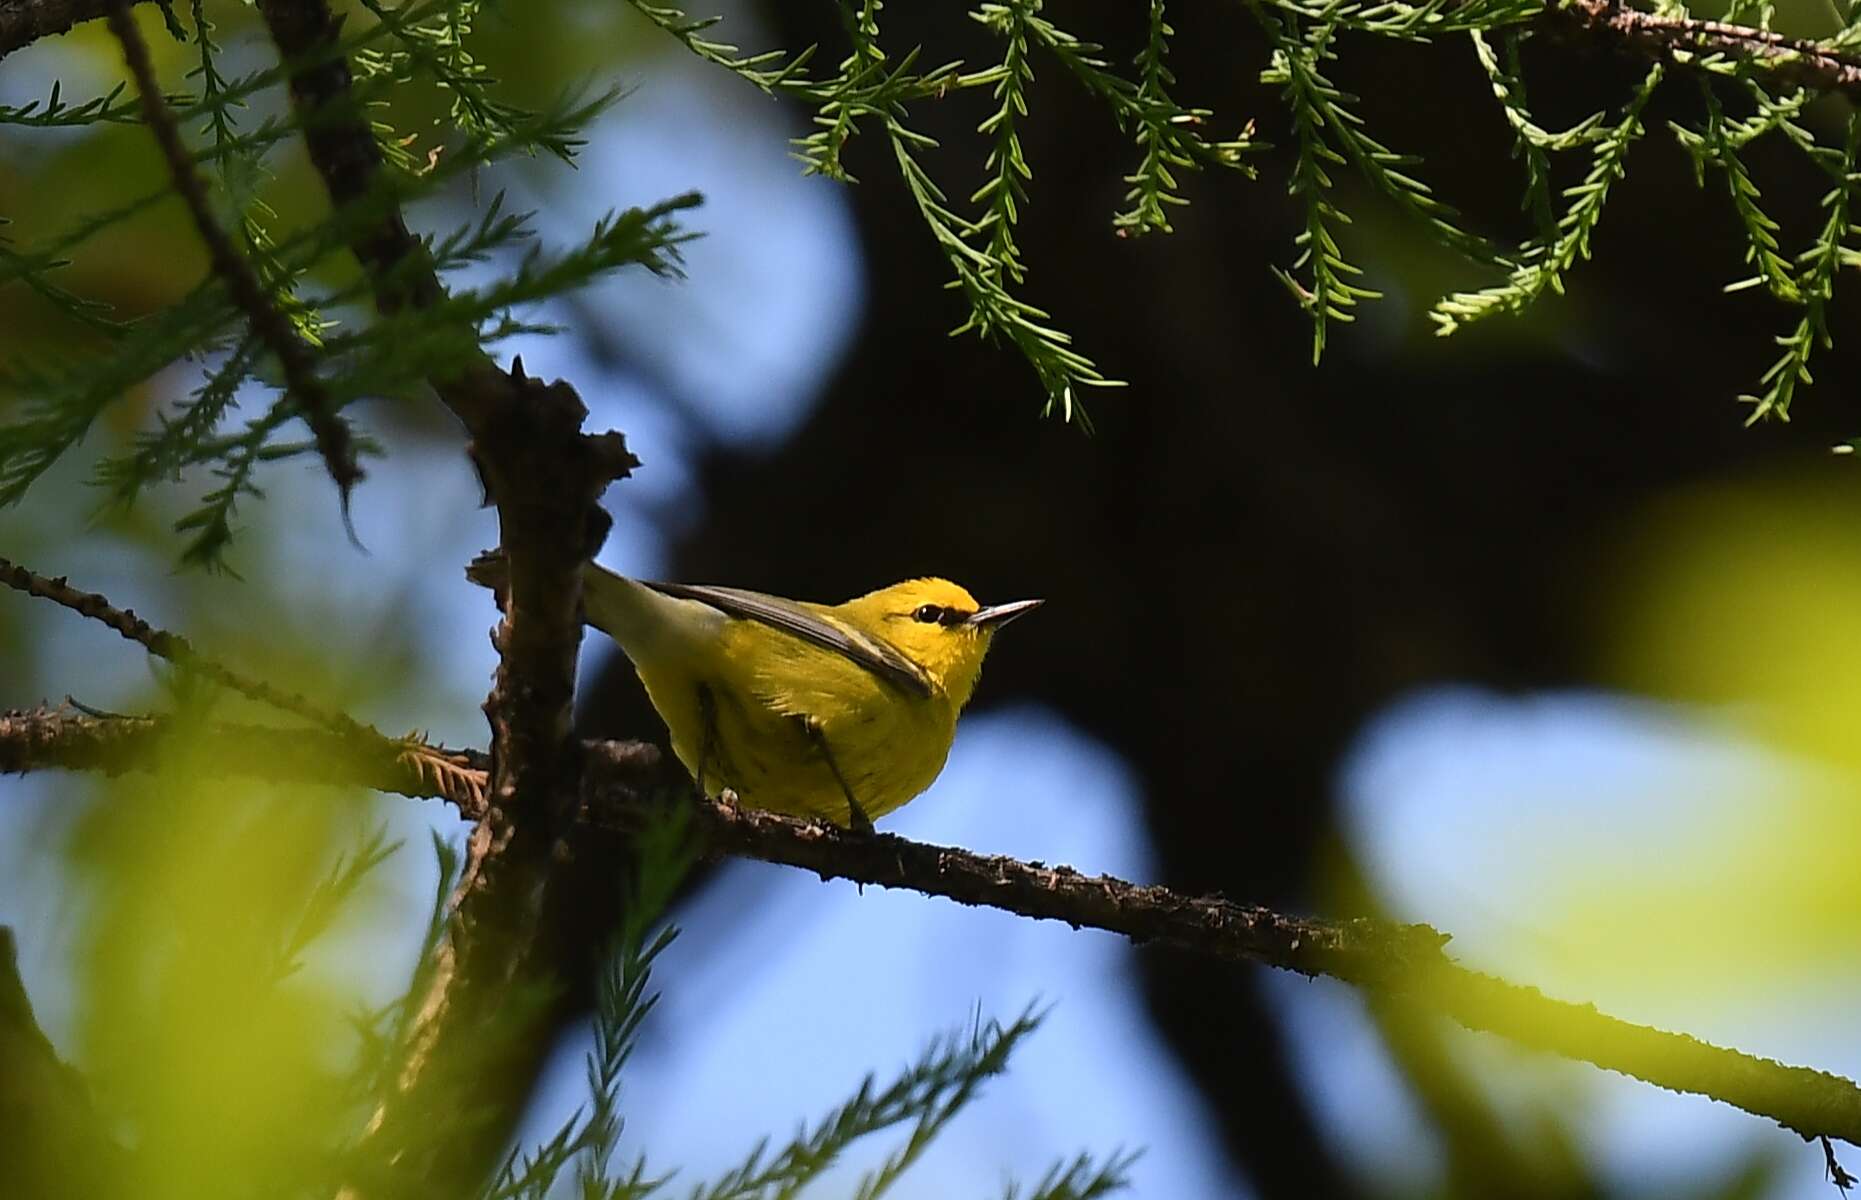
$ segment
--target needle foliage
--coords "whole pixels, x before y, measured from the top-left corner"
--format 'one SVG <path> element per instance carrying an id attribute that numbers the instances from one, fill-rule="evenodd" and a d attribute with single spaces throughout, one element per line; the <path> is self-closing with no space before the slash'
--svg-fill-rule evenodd
<path id="1" fill-rule="evenodd" d="M 1028 291 L 1034 270 L 1019 245 L 1036 170 L 1021 136 L 1046 87 L 1081 87 L 1130 140 L 1128 188 L 1105 228 L 1121 237 L 1170 235 L 1194 171 L 1255 179 L 1263 128 L 1281 130 L 1298 231 L 1277 274 L 1311 321 L 1314 359 L 1378 292 L 1352 229 L 1354 207 L 1384 203 L 1466 266 L 1468 284 L 1437 298 L 1428 314 L 1442 337 L 1495 316 L 1517 316 L 1561 292 L 1586 260 L 1636 148 L 1653 134 L 1673 138 L 1744 233 L 1744 263 L 1728 266 L 1728 291 L 1759 291 L 1780 313 L 1777 356 L 1743 395 L 1753 418 L 1786 419 L 1835 329 L 1829 315 L 1844 268 L 1861 264 L 1852 215 L 1857 143 L 1853 118 L 1811 112 L 1818 93 L 1790 82 L 1785 55 L 1675 54 L 1686 70 L 1658 62 L 1612 104 L 1560 128 L 1533 110 L 1519 51 L 1545 10 L 1539 0 L 1248 0 L 1281 113 L 1217 113 L 1182 98 L 1169 62 L 1175 32 L 1165 0 L 1147 0 L 1137 52 L 1125 60 L 1060 21 L 1040 0 L 981 0 L 967 15 L 996 49 L 984 61 L 939 61 L 886 35 L 882 0 L 840 0 L 846 48 L 831 64 L 819 47 L 746 53 L 718 36 L 718 19 L 649 0 L 629 0 L 646 22 L 710 65 L 807 111 L 811 125 L 792 145 L 802 171 L 853 184 L 845 150 L 860 135 L 882 139 L 911 207 L 949 269 L 954 331 L 998 342 L 1029 364 L 1044 411 L 1084 422 L 1083 393 L 1118 383 Z M 163 7 L 163 25 L 188 53 L 166 99 L 223 221 L 274 307 L 315 355 L 337 420 L 353 424 L 359 401 L 406 396 L 465 350 L 541 327 L 525 313 L 618 270 L 678 277 L 693 194 L 610 215 L 577 243 L 545 253 L 531 218 L 489 195 L 469 220 L 420 233 L 442 280 L 476 269 L 440 303 L 376 316 L 347 256 L 350 233 L 390 201 L 403 206 L 470 187 L 494 164 L 538 154 L 573 165 L 587 126 L 620 98 L 612 90 L 535 109 L 512 102 L 473 49 L 480 0 L 366 0 L 332 51 L 352 65 L 354 99 L 369 114 L 383 162 L 373 196 L 287 220 L 266 199 L 268 187 L 307 133 L 277 100 L 289 72 L 283 63 L 231 69 L 209 0 Z M 54 224 L 0 230 L 0 286 L 27 290 L 58 328 L 55 338 L 15 340 L 0 363 L 0 505 L 12 505 L 112 412 L 159 388 L 129 447 L 106 449 L 90 468 L 101 506 L 131 506 L 154 487 L 180 485 L 191 498 L 175 521 L 182 563 L 223 570 L 245 505 L 261 496 L 265 471 L 318 449 L 299 402 L 227 286 L 210 271 L 161 306 L 128 316 L 75 282 L 72 267 L 141 229 L 175 202 L 175 184 L 125 175 L 74 198 Z M 1474 228 L 1427 181 L 1426 163 L 1372 131 L 1336 74 L 1364 39 L 1457 40 L 1487 77 L 1519 166 L 1520 201 L 1534 232 L 1514 245 Z M 26 140 L 142 124 L 136 98 L 120 83 L 78 101 L 57 81 L 42 99 L 0 106 L 0 134 Z M 1770 209 L 1751 152 L 1762 141 L 1804 158 L 1828 179 L 1821 224 L 1797 244 Z M 920 109 L 969 92 L 987 97 L 975 135 L 987 150 L 980 180 L 939 179 Z M 1674 86 L 1699 92 L 1701 117 L 1650 128 L 1645 116 L 1657 91 Z M 1813 46 L 1833 56 L 1861 53 L 1861 29 L 1849 22 Z M 1723 18 L 1768 36 L 1772 6 L 1740 2 Z M 446 116 L 434 126 L 407 115 L 435 96 Z M 1649 15 L 1685 22 L 1685 4 L 1661 0 Z M 379 445 L 360 429 L 352 441 L 366 455 Z M 486 283 L 485 264 L 506 264 L 504 276 Z"/>

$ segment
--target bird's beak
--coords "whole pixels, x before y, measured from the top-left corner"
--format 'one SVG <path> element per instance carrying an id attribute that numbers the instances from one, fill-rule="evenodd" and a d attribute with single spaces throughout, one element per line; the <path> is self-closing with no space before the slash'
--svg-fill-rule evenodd
<path id="1" fill-rule="evenodd" d="M 969 625 L 991 630 L 1001 627 L 1013 619 L 1040 606 L 1044 601 L 1040 599 L 1034 599 L 984 607 L 980 609 L 967 620 Z"/>

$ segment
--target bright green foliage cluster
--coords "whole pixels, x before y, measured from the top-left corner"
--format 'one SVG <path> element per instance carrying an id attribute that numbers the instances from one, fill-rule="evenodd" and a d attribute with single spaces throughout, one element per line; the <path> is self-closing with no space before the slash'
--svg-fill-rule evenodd
<path id="1" fill-rule="evenodd" d="M 797 1130 L 791 1112 L 770 1112 L 769 1127 L 796 1131 L 771 1143 L 744 1129 L 740 1160 L 703 1178 L 675 1174 L 622 1147 L 627 1062 L 655 1005 L 651 969 L 676 936 L 663 918 L 701 849 L 683 794 L 643 812 L 640 830 L 614 868 L 622 915 L 599 982 L 581 1106 L 545 1138 L 513 1147 L 474 1190 L 436 1190 L 420 1165 L 470 1139 L 510 1097 L 489 1093 L 483 1066 L 529 1036 L 555 985 L 528 977 L 501 983 L 491 1012 L 435 1066 L 447 1103 L 427 1107 L 385 1144 L 372 1136 L 371 1118 L 398 1098 L 423 1028 L 422 1014 L 458 928 L 454 905 L 465 858 L 441 829 L 431 830 L 435 871 L 421 946 L 404 987 L 383 1003 L 356 962 L 393 913 L 406 913 L 409 858 L 419 851 L 392 839 L 367 807 L 327 788 L 230 781 L 214 770 L 210 734 L 223 701 L 206 688 L 180 686 L 169 728 L 175 745 L 152 774 L 107 783 L 109 802 L 86 807 L 69 869 L 89 903 L 78 928 L 79 1031 L 72 1035 L 95 1084 L 96 1119 L 135 1152 L 65 1167 L 74 1198 L 179 1193 L 207 1178 L 221 1195 L 444 1195 L 483 1200 L 545 1200 L 569 1195 L 607 1200 L 781 1200 L 812 1194 L 880 1199 L 918 1165 L 934 1141 L 1003 1071 L 1042 1018 L 1030 1010 L 1006 1025 L 974 1019 L 968 1029 L 936 1040 L 888 1081 L 849 1081 L 847 1100 Z M 1088 1200 L 1124 1189 L 1134 1155 L 1116 1154 L 1098 1161 L 1082 1156 L 1048 1169 L 1027 1200 Z M 855 1181 L 828 1177 L 854 1149 L 892 1142 Z"/>
<path id="2" fill-rule="evenodd" d="M 1289 190 L 1305 214 L 1292 265 L 1276 272 L 1312 320 L 1314 361 L 1322 356 L 1331 322 L 1350 322 L 1359 303 L 1378 297 L 1339 240 L 1351 219 L 1341 206 L 1337 174 L 1347 170 L 1415 221 L 1431 239 L 1498 280 L 1439 298 L 1429 315 L 1443 337 L 1491 315 L 1521 313 L 1547 294 L 1563 293 L 1569 273 L 1584 261 L 1633 146 L 1647 132 L 1641 117 L 1656 88 L 1676 75 L 1655 63 L 1613 112 L 1597 112 L 1560 131 L 1540 125 L 1529 107 L 1517 49 L 1547 5 L 1539 0 L 1248 0 L 1271 51 L 1262 79 L 1279 87 L 1289 115 L 1292 156 Z M 1102 101 L 1139 149 L 1126 208 L 1110 218 L 1119 235 L 1171 232 L 1168 209 L 1183 202 L 1177 173 L 1209 165 L 1253 174 L 1242 156 L 1259 149 L 1250 119 L 1233 141 L 1214 141 L 1202 134 L 1215 115 L 1177 102 L 1166 58 L 1172 35 L 1163 0 L 1149 0 L 1148 37 L 1127 75 L 1105 60 L 1102 48 L 1055 26 L 1039 0 L 983 0 L 971 15 L 1001 39 L 1001 60 L 976 71 L 956 62 L 919 70 L 917 49 L 892 58 L 879 46 L 878 0 L 841 0 L 856 50 L 827 78 L 806 72 L 814 51 L 741 55 L 735 46 L 706 37 L 716 19 L 694 19 L 678 9 L 636 0 L 634 6 L 700 56 L 762 88 L 815 106 L 817 130 L 798 144 L 807 169 L 846 180 L 839 151 L 868 119 L 886 133 L 923 222 L 946 256 L 970 314 L 959 329 L 1008 340 L 1029 359 L 1047 390 L 1049 410 L 1074 415 L 1077 388 L 1110 383 L 1047 317 L 1016 294 L 1028 274 L 1014 237 L 1034 168 L 1023 155 L 1019 135 L 1040 57 L 1052 61 Z M 1826 146 L 1801 121 L 1811 92 L 1777 85 L 1774 73 L 1790 56 L 1686 55 L 1708 104 L 1701 128 L 1669 127 L 1700 169 L 1721 175 L 1749 243 L 1747 260 L 1758 273 L 1727 288 L 1761 287 L 1799 312 L 1751 402 L 1754 417 L 1787 417 L 1796 386 L 1809 381 L 1809 359 L 1829 338 L 1826 310 L 1839 267 L 1861 263 L 1848 216 L 1854 173 L 1853 136 Z M 1489 78 L 1524 169 L 1524 204 L 1537 229 L 1523 244 L 1509 247 L 1470 230 L 1419 176 L 1419 159 L 1378 141 L 1327 72 L 1346 33 L 1414 41 L 1464 35 Z M 990 140 L 985 179 L 970 197 L 971 213 L 959 212 L 917 160 L 916 151 L 933 143 L 906 125 L 906 104 L 973 87 L 989 87 L 997 104 L 978 130 Z M 1832 177 L 1825 225 L 1810 247 L 1790 256 L 1740 155 L 1754 139 L 1781 135 Z M 1769 33 L 1774 7 L 1760 0 L 1738 0 L 1722 19 Z M 1560 190 L 1553 183 L 1554 161 L 1578 154 L 1588 163 L 1580 183 Z M 1851 24 L 1815 46 L 1837 54 L 1861 49 L 1861 24 Z M 1680 0 L 1659 0 L 1653 10 L 1664 19 L 1687 18 Z M 1729 87 L 1753 113 L 1733 118 L 1719 93 Z"/>

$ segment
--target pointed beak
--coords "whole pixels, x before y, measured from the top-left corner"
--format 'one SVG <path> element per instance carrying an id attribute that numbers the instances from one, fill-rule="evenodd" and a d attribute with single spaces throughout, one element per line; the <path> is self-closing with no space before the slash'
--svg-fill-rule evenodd
<path id="1" fill-rule="evenodd" d="M 997 629 L 1015 618 L 1040 606 L 1045 601 L 1038 599 L 1034 599 L 984 607 L 980 609 L 969 618 L 968 624 L 990 630 Z"/>

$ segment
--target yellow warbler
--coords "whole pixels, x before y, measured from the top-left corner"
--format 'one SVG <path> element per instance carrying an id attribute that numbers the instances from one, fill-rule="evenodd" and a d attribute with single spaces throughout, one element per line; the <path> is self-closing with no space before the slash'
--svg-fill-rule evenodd
<path id="1" fill-rule="evenodd" d="M 638 582 L 590 563 L 584 571 L 585 620 L 617 641 L 633 663 L 650 699 L 670 730 L 674 751 L 708 796 L 729 789 L 747 806 L 830 820 L 863 829 L 924 791 L 943 769 L 958 715 L 973 693 L 994 633 L 1011 619 L 1040 605 L 1039 599 L 982 607 L 965 589 L 944 579 L 928 578 L 903 582 L 834 606 L 804 603 L 737 588 Z M 480 559 L 472 577 L 488 583 Z"/>

